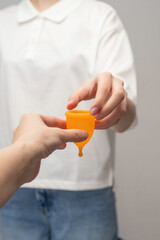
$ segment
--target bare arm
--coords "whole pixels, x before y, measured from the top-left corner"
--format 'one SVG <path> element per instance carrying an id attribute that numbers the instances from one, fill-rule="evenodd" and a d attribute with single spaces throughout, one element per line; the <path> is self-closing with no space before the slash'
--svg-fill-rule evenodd
<path id="1" fill-rule="evenodd" d="M 24 166 L 26 162 L 26 157 L 28 158 L 27 161 L 29 162 L 32 160 L 29 155 L 30 150 L 29 152 L 26 148 L 28 147 L 18 144 L 14 144 L 0 151 L 0 172 L 1 170 L 0 179 L 0 206 L 1 208 L 4 204 L 14 193 L 23 183 L 21 176 L 22 173 L 21 170 L 24 172 L 25 169 Z"/>

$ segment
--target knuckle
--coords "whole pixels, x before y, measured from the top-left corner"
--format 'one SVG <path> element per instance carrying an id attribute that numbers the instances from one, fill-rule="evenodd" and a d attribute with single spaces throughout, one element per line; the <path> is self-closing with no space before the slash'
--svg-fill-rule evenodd
<path id="1" fill-rule="evenodd" d="M 104 110 L 103 107 L 101 111 L 100 112 L 101 116 L 105 116 L 104 117 L 110 114 L 113 110 L 113 108 L 111 104 L 108 104 L 106 108 Z"/>
<path id="2" fill-rule="evenodd" d="M 124 89 L 121 89 L 117 91 L 117 95 L 120 100 L 122 101 L 125 97 L 125 93 Z"/>
<path id="3" fill-rule="evenodd" d="M 124 115 L 126 112 L 126 107 L 122 107 L 120 110 L 121 115 Z"/>
<path id="4" fill-rule="evenodd" d="M 71 94 L 68 99 L 69 101 L 73 99 L 73 94 Z"/>
<path id="5" fill-rule="evenodd" d="M 90 94 L 90 90 L 89 92 L 87 88 L 84 88 L 83 91 L 85 98 L 85 99 L 89 99 L 88 98 Z M 78 93 L 77 98 L 78 102 L 79 101 L 83 99 L 81 97 Z"/>
<path id="6" fill-rule="evenodd" d="M 25 113 L 21 116 L 21 120 L 23 120 L 27 118 L 29 116 L 27 115 L 29 114 Z"/>
<path id="7" fill-rule="evenodd" d="M 16 127 L 13 131 L 13 135 L 15 135 L 17 129 Z"/>
<path id="8" fill-rule="evenodd" d="M 65 143 L 66 141 L 65 134 L 64 130 L 60 129 L 62 130 L 60 131 L 57 129 L 56 128 L 57 134 L 57 141 L 59 145 Z"/>
<path id="9" fill-rule="evenodd" d="M 120 80 L 119 80 L 122 87 L 124 86 L 124 81 Z"/>
<path id="10" fill-rule="evenodd" d="M 102 108 L 103 106 L 103 104 L 102 100 L 99 96 L 94 103 L 94 104 L 97 108 L 99 112 Z"/>
<path id="11" fill-rule="evenodd" d="M 40 115 L 36 113 L 29 113 L 28 112 L 27 117 L 34 117 Z"/>
<path id="12" fill-rule="evenodd" d="M 29 118 L 30 117 L 34 117 L 39 115 L 36 113 L 25 113 L 21 116 L 21 120 L 24 120 Z"/>
<path id="13" fill-rule="evenodd" d="M 13 138 L 17 137 L 16 136 L 16 132 L 17 134 L 16 129 L 14 129 L 12 135 Z"/>
<path id="14" fill-rule="evenodd" d="M 99 73 L 98 76 L 99 77 L 103 77 L 103 76 L 107 78 L 112 78 L 112 74 L 109 72 L 101 72 L 103 73 Z"/>
<path id="15" fill-rule="evenodd" d="M 111 78 L 112 78 L 112 74 L 110 72 L 106 72 L 104 73 L 106 77 Z"/>
<path id="16" fill-rule="evenodd" d="M 74 136 L 77 140 L 79 138 L 80 132 L 82 133 L 82 131 L 81 131 L 76 130 L 74 134 Z"/>
<path id="17" fill-rule="evenodd" d="M 98 74 L 97 78 L 100 78 L 105 74 L 102 72 Z"/>

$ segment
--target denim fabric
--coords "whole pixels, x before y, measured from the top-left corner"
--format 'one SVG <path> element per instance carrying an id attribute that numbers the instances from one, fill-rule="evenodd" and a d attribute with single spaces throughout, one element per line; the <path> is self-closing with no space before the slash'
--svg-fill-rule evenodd
<path id="1" fill-rule="evenodd" d="M 21 187 L 3 208 L 0 213 L 0 230 L 1 240 L 118 240 L 117 233 L 117 225 L 114 194 L 111 188 L 87 191 L 71 191 L 49 190 L 22 188 Z"/>

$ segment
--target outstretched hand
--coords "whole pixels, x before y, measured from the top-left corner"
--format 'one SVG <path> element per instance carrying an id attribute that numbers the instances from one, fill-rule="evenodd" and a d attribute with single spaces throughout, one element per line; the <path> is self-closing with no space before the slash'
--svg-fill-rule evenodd
<path id="1" fill-rule="evenodd" d="M 23 147 L 26 157 L 24 155 L 24 164 L 26 164 L 25 168 L 25 173 L 22 173 L 23 178 L 23 182 L 28 182 L 33 180 L 37 176 L 40 167 L 41 159 L 49 156 L 54 150 L 59 149 L 64 149 L 67 142 L 78 142 L 86 140 L 88 136 L 87 132 L 80 130 L 66 130 L 66 122 L 58 118 L 50 116 L 45 116 L 38 114 L 24 114 L 21 118 L 19 125 L 14 131 L 13 136 L 13 144 L 24 146 Z"/>

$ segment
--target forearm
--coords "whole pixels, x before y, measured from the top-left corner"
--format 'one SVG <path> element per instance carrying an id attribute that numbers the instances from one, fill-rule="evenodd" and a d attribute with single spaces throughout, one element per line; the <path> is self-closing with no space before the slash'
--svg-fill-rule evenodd
<path id="1" fill-rule="evenodd" d="M 26 156 L 26 146 L 18 144 L 14 144 L 0 151 L 0 209 L 6 202 L 14 193 L 23 183 L 21 176 L 22 176 L 21 172 L 23 172 L 25 168 Z"/>
<path id="2" fill-rule="evenodd" d="M 120 132 L 123 132 L 129 128 L 133 122 L 136 116 L 136 110 L 135 106 L 132 101 L 128 98 L 127 99 L 127 104 L 126 113 L 124 115 L 117 124 L 113 127 L 112 128 L 114 131 L 122 133 Z"/>

